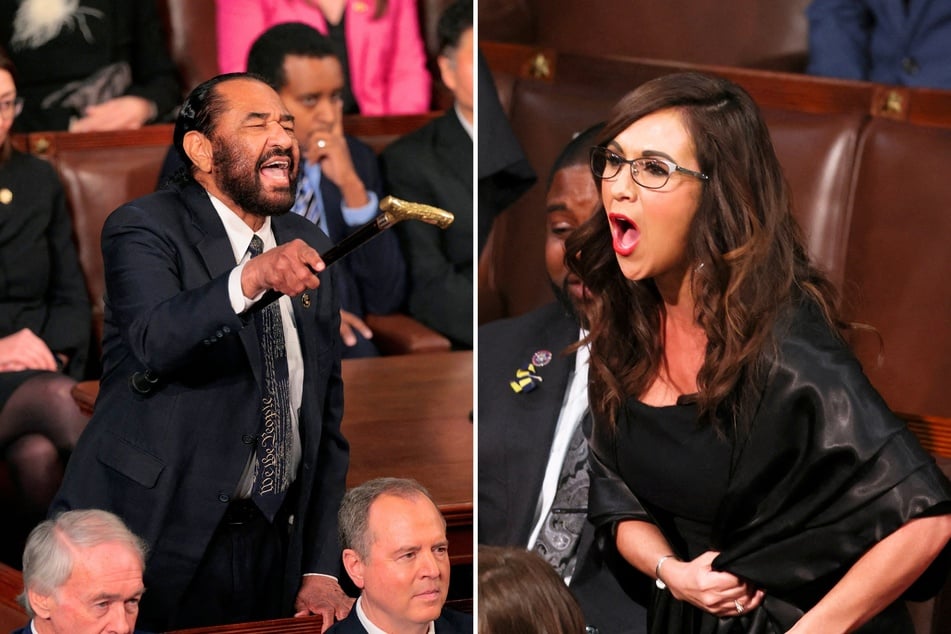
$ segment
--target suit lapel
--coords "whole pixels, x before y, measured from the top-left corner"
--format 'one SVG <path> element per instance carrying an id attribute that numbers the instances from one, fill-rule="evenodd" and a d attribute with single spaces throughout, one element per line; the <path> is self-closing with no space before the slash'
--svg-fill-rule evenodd
<path id="1" fill-rule="evenodd" d="M 577 339 L 578 328 L 572 320 L 564 315 L 560 306 L 556 306 L 551 317 L 538 328 L 539 335 L 536 345 L 526 345 L 518 366 L 524 368 L 537 352 L 550 352 L 552 356 L 549 364 L 535 368 L 543 380 L 539 387 L 527 394 L 512 394 L 516 405 L 511 432 L 513 443 L 527 449 L 520 452 L 520 459 L 506 463 L 506 481 L 513 484 L 518 492 L 508 498 L 517 503 L 510 509 L 514 521 L 510 524 L 515 532 L 514 541 L 521 541 L 531 533 L 535 512 L 535 503 L 540 495 L 550 452 L 531 450 L 540 446 L 550 448 L 575 362 L 575 354 L 566 356 L 561 352 Z M 505 380 L 513 379 L 516 368 L 512 368 L 512 375 Z"/>
<path id="2" fill-rule="evenodd" d="M 460 152 L 459 147 L 472 147 L 472 141 L 462 126 L 454 109 L 450 108 L 443 116 L 436 120 L 436 133 L 434 139 L 434 150 L 442 166 L 464 185 L 467 191 L 472 192 L 473 188 L 473 163 L 472 152 Z"/>
<path id="3" fill-rule="evenodd" d="M 196 183 L 191 183 L 181 188 L 180 194 L 190 215 L 195 232 L 193 238 L 196 250 L 199 254 L 208 272 L 210 280 L 230 272 L 236 265 L 230 241 L 224 227 L 206 191 Z M 263 384 L 262 365 L 256 331 L 248 318 L 246 327 L 241 329 L 239 335 L 258 386 Z"/>

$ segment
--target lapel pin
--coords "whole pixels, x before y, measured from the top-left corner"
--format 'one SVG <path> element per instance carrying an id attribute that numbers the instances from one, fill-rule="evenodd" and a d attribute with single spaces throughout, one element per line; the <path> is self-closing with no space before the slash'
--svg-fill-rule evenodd
<path id="1" fill-rule="evenodd" d="M 310 307 L 311 303 L 311 299 L 309 293 L 303 293 L 301 296 L 301 301 L 302 305 L 305 309 Z"/>
<path id="2" fill-rule="evenodd" d="M 532 356 L 531 363 L 537 367 L 543 367 L 547 365 L 551 362 L 553 356 L 551 351 L 542 349 L 535 352 Z"/>
<path id="3" fill-rule="evenodd" d="M 7 205 L 11 203 L 13 199 L 13 194 L 11 190 L 7 188 L 2 188 L 0 191 L 0 203 Z"/>
<path id="4" fill-rule="evenodd" d="M 537 388 L 539 384 L 543 381 L 542 377 L 536 373 L 536 369 L 533 364 L 529 364 L 526 368 L 521 368 L 516 371 L 516 379 L 510 382 L 511 389 L 516 393 L 525 393 L 530 392 Z"/>

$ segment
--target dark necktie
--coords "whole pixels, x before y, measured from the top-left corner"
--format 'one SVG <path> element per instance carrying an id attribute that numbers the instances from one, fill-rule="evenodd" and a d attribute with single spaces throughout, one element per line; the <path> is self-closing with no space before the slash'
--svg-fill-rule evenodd
<path id="1" fill-rule="evenodd" d="M 255 472 L 252 499 L 269 520 L 273 519 L 280 507 L 293 475 L 289 471 L 293 429 L 290 412 L 288 369 L 283 326 L 278 302 L 273 302 L 266 307 L 255 312 L 254 321 L 261 353 L 262 373 L 264 383 L 262 393 L 262 422 L 256 452 Z M 263 241 L 255 234 L 248 249 L 252 258 L 263 253 Z"/>
<path id="2" fill-rule="evenodd" d="M 578 541 L 587 516 L 587 508 L 589 477 L 586 466 L 588 449 L 587 441 L 584 435 L 580 420 L 573 434 L 564 459 L 552 505 L 536 539 L 534 550 L 549 562 L 563 579 L 573 576 L 577 559 Z"/>

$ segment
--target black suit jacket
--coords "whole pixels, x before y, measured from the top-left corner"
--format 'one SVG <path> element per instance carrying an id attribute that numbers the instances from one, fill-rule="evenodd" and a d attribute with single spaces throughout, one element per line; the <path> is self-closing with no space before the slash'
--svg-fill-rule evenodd
<path id="1" fill-rule="evenodd" d="M 15 151 L 7 161 L 0 163 L 0 189 L 11 193 L 11 200 L 0 205 L 0 329 L 1 338 L 27 327 L 45 342 L 52 351 L 64 353 L 71 358 L 65 371 L 76 379 L 83 378 L 89 345 L 91 314 L 86 286 L 72 237 L 72 223 L 67 210 L 64 190 L 52 166 L 44 160 Z M 0 407 L 3 402 L 0 389 Z"/>
<path id="2" fill-rule="evenodd" d="M 473 278 L 473 143 L 451 108 L 444 115 L 388 146 L 381 156 L 387 192 L 403 199 L 437 206 L 455 214 L 455 221 L 446 230 L 421 222 L 405 222 L 396 226 L 409 270 L 408 311 L 420 321 L 450 338 L 457 347 L 471 348 L 473 340 L 472 304 Z"/>
<path id="3" fill-rule="evenodd" d="M 374 238 L 372 244 L 354 251 L 334 266 L 342 277 L 340 302 L 344 309 L 362 316 L 368 313 L 385 314 L 396 312 L 402 308 L 406 298 L 407 276 L 406 264 L 401 251 L 398 235 L 391 231 L 385 231 Z M 369 146 L 352 137 L 346 136 L 347 142 L 354 168 L 367 190 L 375 192 L 379 199 L 383 198 L 383 186 L 377 157 Z M 336 244 L 359 227 L 349 227 L 345 222 L 341 208 L 342 194 L 339 188 L 325 176 L 321 177 L 320 192 L 326 214 L 329 236 Z"/>
<path id="4" fill-rule="evenodd" d="M 467 614 L 449 609 L 444 609 L 441 615 L 435 622 L 435 634 L 474 634 L 474 624 L 472 615 Z M 328 630 L 327 634 L 367 634 L 367 630 L 360 621 L 355 607 L 345 619 L 336 623 Z"/>
<path id="5" fill-rule="evenodd" d="M 225 230 L 205 191 L 195 183 L 151 194 L 120 207 L 105 222 L 102 240 L 106 286 L 103 378 L 95 412 L 69 462 L 64 481 L 49 511 L 96 507 L 115 512 L 150 545 L 145 574 L 147 597 L 142 601 L 142 622 L 155 629 L 155 619 L 174 619 L 176 607 L 229 502 L 248 459 L 260 423 L 261 363 L 253 317 L 233 313 L 228 294 L 228 277 L 236 262 Z M 291 299 L 304 362 L 304 386 L 299 421 L 303 455 L 297 482 L 296 512 L 292 525 L 284 593 L 288 615 L 303 572 L 339 573 L 336 514 L 345 486 L 349 447 L 340 432 L 343 398 L 340 371 L 339 311 L 332 278 L 323 273 L 319 288 Z M 303 217 L 287 214 L 271 218 L 277 243 L 299 238 L 321 251 L 330 245 L 325 235 Z M 147 369 L 158 375 L 160 381 L 145 395 L 130 388 L 130 377 Z"/>
<path id="6" fill-rule="evenodd" d="M 483 544 L 526 547 L 531 533 L 536 503 L 539 498 L 556 426 L 575 361 L 575 354 L 565 355 L 564 350 L 578 339 L 579 324 L 559 303 L 554 302 L 519 317 L 491 322 L 479 328 L 478 381 L 479 394 L 478 493 L 478 539 Z M 587 521 L 579 542 L 578 564 L 570 585 L 584 612 L 588 624 L 597 627 L 602 634 L 646 632 L 645 604 L 649 587 L 647 579 L 622 559 L 609 539 L 596 540 L 594 525 Z M 553 354 L 551 362 L 535 369 L 544 381 L 532 392 L 515 393 L 509 386 L 517 370 L 531 362 L 534 352 L 546 349 Z"/>

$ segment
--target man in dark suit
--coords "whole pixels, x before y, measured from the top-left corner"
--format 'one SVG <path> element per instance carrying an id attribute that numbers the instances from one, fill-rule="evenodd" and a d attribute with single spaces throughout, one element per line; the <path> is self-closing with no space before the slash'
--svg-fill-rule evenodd
<path id="1" fill-rule="evenodd" d="M 293 211 L 315 221 L 336 244 L 356 229 L 377 216 L 382 183 L 376 155 L 369 146 L 343 132 L 343 112 L 344 70 L 329 38 L 304 23 L 285 23 L 272 26 L 253 43 L 248 56 L 248 71 L 260 75 L 276 90 L 295 119 L 296 133 L 302 154 L 301 181 Z M 357 250 L 334 267 L 334 274 L 340 277 L 341 333 L 345 346 L 343 357 L 377 356 L 378 352 L 371 339 L 372 331 L 363 320 L 367 313 L 388 314 L 401 310 L 406 300 L 406 266 L 396 233 L 384 232 L 375 238 L 371 248 Z"/>
<path id="2" fill-rule="evenodd" d="M 329 630 L 329 634 L 364 634 L 381 631 L 387 634 L 427 634 L 433 626 L 436 634 L 473 634 L 472 616 L 444 608 L 450 579 L 450 565 L 445 520 L 426 489 L 414 480 L 397 478 L 378 478 L 364 483 L 347 492 L 339 510 L 340 537 L 343 547 L 343 562 L 349 576 L 362 592 L 349 616 Z"/>
<path id="3" fill-rule="evenodd" d="M 49 511 L 95 507 L 113 511 L 150 544 L 145 579 L 149 591 L 141 604 L 140 623 L 153 631 L 318 612 L 328 624 L 346 615 L 351 603 L 336 581 L 341 556 L 336 540 L 336 511 L 344 491 L 349 452 L 340 430 L 343 394 L 340 373 L 339 307 L 333 282 L 317 252 L 329 248 L 329 240 L 311 221 L 287 212 L 293 203 L 300 155 L 290 114 L 272 87 L 250 75 L 219 75 L 199 86 L 187 97 L 175 126 L 174 143 L 190 170 L 181 183 L 121 206 L 106 221 L 102 235 L 106 289 L 103 376 L 94 414 L 69 462 L 63 484 Z"/>
<path id="4" fill-rule="evenodd" d="M 134 630 L 138 613 L 138 605 L 144 591 L 143 578 L 145 544 L 125 526 L 121 519 L 106 511 L 93 509 L 70 511 L 40 523 L 30 532 L 23 554 L 24 591 L 20 599 L 32 621 L 13 634 L 98 634 L 102 632 L 130 633 Z"/>
<path id="5" fill-rule="evenodd" d="M 575 353 L 566 351 L 583 334 L 573 304 L 585 301 L 585 291 L 579 279 L 566 270 L 564 242 L 570 232 L 600 210 L 600 199 L 588 167 L 588 152 L 601 128 L 597 125 L 574 138 L 556 160 L 549 182 L 547 198 L 546 264 L 557 301 L 515 318 L 488 323 L 479 329 L 479 381 L 478 534 L 482 544 L 529 547 L 541 553 L 561 574 L 580 603 L 589 626 L 597 627 L 601 634 L 646 632 L 645 610 L 638 601 L 646 601 L 647 579 L 620 558 L 611 540 L 598 540 L 592 524 L 587 521 L 587 477 L 584 468 L 584 452 L 590 427 L 587 414 L 587 355 L 584 346 Z M 563 526 L 571 527 L 570 538 L 554 534 Z M 562 471 L 564 463 L 581 465 L 574 473 Z"/>
<path id="6" fill-rule="evenodd" d="M 448 337 L 457 348 L 471 348 L 473 340 L 472 318 L 473 268 L 473 57 L 472 1 L 460 0 L 449 6 L 440 17 L 438 31 L 440 43 L 438 62 L 443 82 L 453 92 L 455 103 L 453 109 L 416 131 L 390 144 L 381 155 L 387 192 L 401 198 L 437 206 L 455 214 L 455 222 L 446 230 L 423 223 L 402 223 L 396 227 L 409 268 L 408 310 L 413 317 Z"/>

